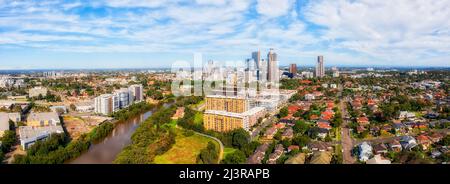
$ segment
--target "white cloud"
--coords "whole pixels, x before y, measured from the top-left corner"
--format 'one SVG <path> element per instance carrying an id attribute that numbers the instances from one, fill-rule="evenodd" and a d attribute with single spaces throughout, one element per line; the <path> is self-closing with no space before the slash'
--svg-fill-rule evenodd
<path id="1" fill-rule="evenodd" d="M 446 0 L 423 1 L 417 0 L 402 0 L 380 1 L 361 0 L 359 1 L 338 0 L 334 1 L 312 1 L 306 9 L 305 16 L 307 20 L 326 28 L 323 38 L 332 41 L 333 47 L 343 49 L 349 49 L 376 57 L 382 60 L 405 60 L 406 54 L 413 60 L 418 60 L 426 53 L 430 51 L 437 52 L 445 52 L 450 53 L 450 36 L 448 33 L 450 29 L 450 1 Z"/>
<path id="2" fill-rule="evenodd" d="M 196 3 L 202 5 L 222 5 L 226 4 L 226 0 L 196 0 Z"/>
<path id="3" fill-rule="evenodd" d="M 165 4 L 171 2 L 168 0 L 105 0 L 106 4 L 112 7 L 139 7 L 154 8 L 159 7 Z"/>
<path id="4" fill-rule="evenodd" d="M 257 9 L 258 13 L 269 17 L 278 17 L 284 15 L 286 15 L 293 4 L 293 1 L 289 0 L 258 0 L 257 5 Z"/>

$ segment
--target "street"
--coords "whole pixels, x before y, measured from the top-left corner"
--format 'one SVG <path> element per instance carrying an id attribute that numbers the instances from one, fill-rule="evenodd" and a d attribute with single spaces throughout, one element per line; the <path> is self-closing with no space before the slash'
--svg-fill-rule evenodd
<path id="1" fill-rule="evenodd" d="M 339 94 L 338 96 L 342 99 L 339 104 L 341 112 L 342 112 L 343 122 L 341 126 L 341 142 L 343 154 L 343 164 L 354 164 L 356 161 L 354 157 L 352 157 L 352 150 L 354 146 L 355 142 L 351 137 L 350 130 L 348 127 L 349 122 L 347 118 L 345 118 L 349 116 L 348 113 L 346 104 L 348 100 L 348 98 L 342 98 L 343 84 L 339 85 Z"/>

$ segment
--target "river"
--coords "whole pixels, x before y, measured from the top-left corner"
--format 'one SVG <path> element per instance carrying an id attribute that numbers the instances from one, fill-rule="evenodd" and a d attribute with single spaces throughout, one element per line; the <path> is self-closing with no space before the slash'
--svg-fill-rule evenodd
<path id="1" fill-rule="evenodd" d="M 127 146 L 131 143 L 131 137 L 140 123 L 144 122 L 148 118 L 152 115 L 154 111 L 159 108 L 155 108 L 151 110 L 138 116 L 125 121 L 118 122 L 113 132 L 102 141 L 97 143 L 92 144 L 88 150 L 80 156 L 75 159 L 68 162 L 68 164 L 112 164 L 118 154 Z M 170 106 L 170 103 L 165 103 L 164 107 Z"/>

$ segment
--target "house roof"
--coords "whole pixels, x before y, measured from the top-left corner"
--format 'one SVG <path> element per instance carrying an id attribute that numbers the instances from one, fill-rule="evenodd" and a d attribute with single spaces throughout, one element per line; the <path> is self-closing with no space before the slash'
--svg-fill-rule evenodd
<path id="1" fill-rule="evenodd" d="M 46 112 L 44 113 L 31 113 L 28 117 L 27 121 L 46 121 L 51 120 L 56 122 L 60 122 L 58 114 L 55 112 Z"/>
<path id="2" fill-rule="evenodd" d="M 305 153 L 299 153 L 286 160 L 285 164 L 303 164 L 305 163 L 306 155 Z"/>
<path id="3" fill-rule="evenodd" d="M 317 122 L 317 126 L 322 129 L 331 129 L 332 128 L 329 123 L 325 122 Z"/>
<path id="4" fill-rule="evenodd" d="M 369 119 L 366 117 L 358 117 L 357 120 L 358 123 L 365 123 L 369 122 Z"/>
<path id="5" fill-rule="evenodd" d="M 326 151 L 324 152 L 316 152 L 314 153 L 312 158 L 310 162 L 310 164 L 330 164 L 332 156 L 331 152 Z"/>
<path id="6" fill-rule="evenodd" d="M 425 135 L 420 135 L 416 137 L 417 141 L 420 143 L 425 143 L 430 141 L 429 137 Z"/>
<path id="7" fill-rule="evenodd" d="M 376 155 L 371 159 L 370 159 L 365 163 L 368 164 L 391 164 L 391 161 L 387 159 L 382 158 L 381 155 Z"/>

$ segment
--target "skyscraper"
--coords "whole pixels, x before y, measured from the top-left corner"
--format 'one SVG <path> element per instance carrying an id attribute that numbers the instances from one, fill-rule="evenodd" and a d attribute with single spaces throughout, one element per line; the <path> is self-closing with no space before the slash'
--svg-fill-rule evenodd
<path id="1" fill-rule="evenodd" d="M 289 70 L 290 73 L 295 74 L 297 73 L 297 65 L 295 64 L 291 64 Z"/>
<path id="2" fill-rule="evenodd" d="M 259 69 L 260 69 L 261 65 L 261 57 L 259 49 L 258 51 L 252 52 L 252 59 L 256 62 L 255 65 L 256 63 L 256 68 Z"/>
<path id="3" fill-rule="evenodd" d="M 324 77 L 325 75 L 325 70 L 324 65 L 323 56 L 318 56 L 317 64 L 316 65 L 316 69 L 315 74 L 316 72 L 316 77 Z"/>
<path id="4" fill-rule="evenodd" d="M 271 48 L 268 54 L 268 68 L 267 79 L 269 82 L 273 82 L 276 81 L 278 73 L 277 55 L 274 51 L 275 50 Z"/>

